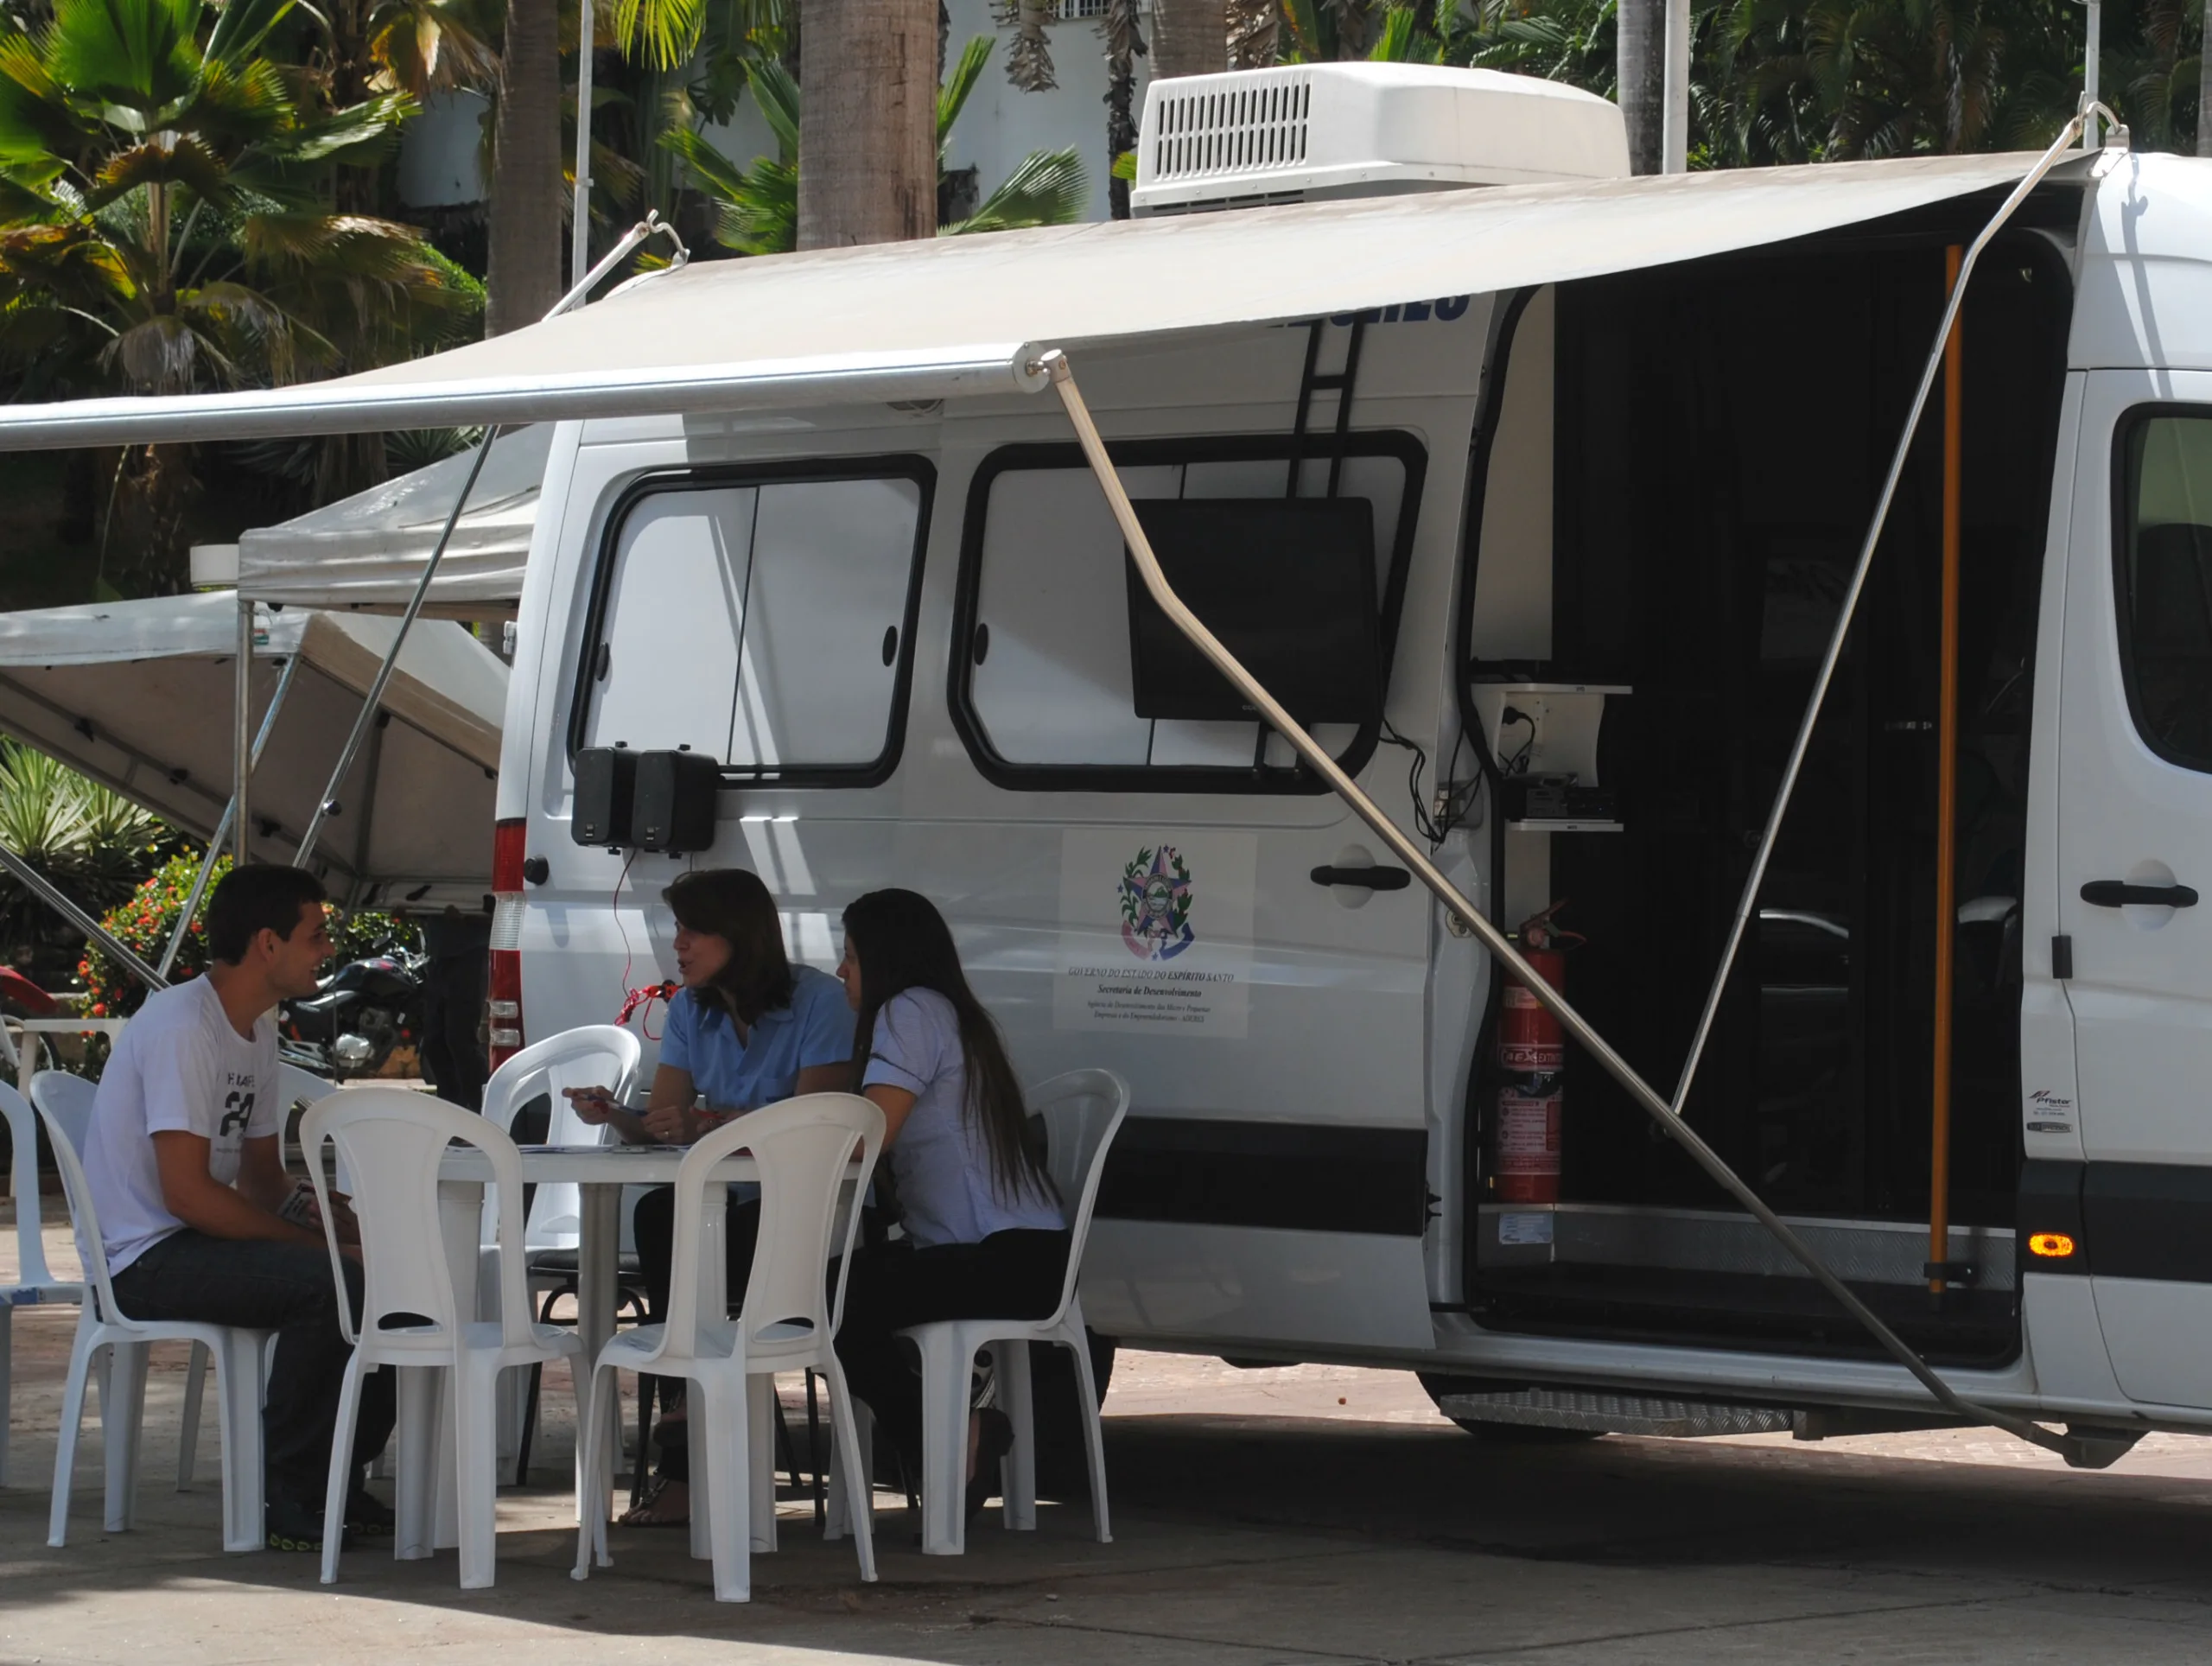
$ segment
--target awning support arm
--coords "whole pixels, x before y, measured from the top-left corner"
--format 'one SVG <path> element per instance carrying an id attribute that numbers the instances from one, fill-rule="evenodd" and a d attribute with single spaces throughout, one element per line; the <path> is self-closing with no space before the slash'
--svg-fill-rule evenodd
<path id="1" fill-rule="evenodd" d="M 29 890 L 81 931 L 106 954 L 154 990 L 168 988 L 168 980 L 12 849 L 0 843 L 0 865 Z"/>
<path id="2" fill-rule="evenodd" d="M 334 809 L 341 784 L 350 770 L 377 712 L 409 633 L 428 597 L 431 584 L 499 431 L 498 424 L 488 424 L 454 507 L 428 559 L 333 772 L 327 787 L 316 804 L 291 865 L 304 867 L 314 849 L 322 825 Z M 544 316 L 550 321 L 582 303 L 597 284 L 641 245 L 654 236 L 666 236 L 677 250 L 675 265 L 681 266 L 689 255 L 672 228 L 651 212 L 565 294 Z"/>
<path id="3" fill-rule="evenodd" d="M 1670 1107 L 1678 1117 L 1684 1108 L 1811 742 L 1815 725 L 1840 658 L 1919 423 L 1938 374 L 1975 264 L 1982 251 L 2049 171 L 2063 159 L 2094 111 L 2114 123 L 2106 148 L 2125 153 L 2129 134 L 2107 108 L 2084 95 L 2076 114 L 2018 185 L 1968 248 L 1950 293 L 1859 557 L 1836 618 L 1829 642 L 1751 865 Z"/>
<path id="4" fill-rule="evenodd" d="M 226 805 L 209 838 L 203 859 L 156 969 L 165 978 L 172 967 L 196 914 L 238 811 L 240 800 L 234 795 Z M 251 741 L 251 765 L 257 765 L 294 681 L 302 656 L 296 652 L 287 660 L 257 735 Z"/>
<path id="5" fill-rule="evenodd" d="M 1997 1427 L 2061 1455 L 2074 1466 L 2104 1467 L 2126 1449 L 2127 1442 L 2055 1434 L 2016 1415 L 1964 1401 L 1838 1278 L 1573 1006 L 1529 964 L 1496 924 L 1453 886 L 1421 847 L 1371 799 L 1174 593 L 1161 569 L 1063 353 L 1052 349 L 1040 355 L 1031 368 L 1048 377 L 1065 410 L 1147 591 L 1169 620 L 1443 904 L 1707 1173 L 1760 1223 L 1942 1407 L 1965 1421 Z"/>

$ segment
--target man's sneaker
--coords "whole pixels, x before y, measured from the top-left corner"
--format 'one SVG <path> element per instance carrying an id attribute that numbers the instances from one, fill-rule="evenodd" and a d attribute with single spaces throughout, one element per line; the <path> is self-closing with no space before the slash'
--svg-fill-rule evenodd
<path id="1" fill-rule="evenodd" d="M 345 1513 L 345 1526 L 349 1537 L 384 1538 L 391 1536 L 396 1530 L 396 1517 L 393 1510 L 362 1487 L 358 1486 L 349 1494 Z"/>
<path id="2" fill-rule="evenodd" d="M 272 1497 L 264 1505 L 265 1544 L 271 1551 L 319 1553 L 324 1547 L 323 1511 L 318 1507 L 312 1508 L 293 1499 Z"/>

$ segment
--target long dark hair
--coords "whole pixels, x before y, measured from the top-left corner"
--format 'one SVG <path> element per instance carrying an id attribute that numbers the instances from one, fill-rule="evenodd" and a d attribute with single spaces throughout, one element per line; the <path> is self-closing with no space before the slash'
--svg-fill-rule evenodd
<path id="1" fill-rule="evenodd" d="M 692 993 L 709 1015 L 718 1013 L 750 1027 L 766 1013 L 790 1006 L 796 982 L 785 946 L 781 924 L 771 894 L 757 875 L 745 869 L 692 870 L 678 876 L 662 893 L 681 926 L 692 932 L 721 937 L 730 944 L 732 953 L 723 967 Z"/>
<path id="2" fill-rule="evenodd" d="M 884 889 L 861 895 L 843 912 L 843 929 L 860 970 L 861 993 L 855 1036 L 855 1057 L 863 1071 L 871 1051 L 878 1014 L 895 996 L 913 989 L 928 989 L 948 1000 L 956 1013 L 964 1060 L 967 1093 L 963 1113 L 984 1138 L 994 1189 L 1003 1200 L 1029 1193 L 1049 1200 L 1058 1194 L 1031 1135 L 1022 1094 L 997 1026 L 967 983 L 949 927 L 931 902 L 909 889 Z"/>

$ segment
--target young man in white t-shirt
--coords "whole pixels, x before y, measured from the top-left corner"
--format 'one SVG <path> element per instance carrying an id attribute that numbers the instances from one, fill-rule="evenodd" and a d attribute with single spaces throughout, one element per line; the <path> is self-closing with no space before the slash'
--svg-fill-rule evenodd
<path id="1" fill-rule="evenodd" d="M 278 1150 L 286 1107 L 279 1087 L 274 1010 L 283 1000 L 315 992 L 319 970 L 331 953 L 321 883 L 303 869 L 249 864 L 226 875 L 213 890 L 205 921 L 210 958 L 207 973 L 151 995 L 122 1035 L 102 1075 L 86 1137 L 85 1167 L 120 1308 L 134 1319 L 208 1321 L 278 1332 L 264 1409 L 267 1542 L 272 1549 L 320 1549 L 327 1469 L 341 1380 L 352 1351 L 340 1332 L 332 1264 L 319 1218 L 283 1172 Z M 364 1383 L 355 1448 L 357 1469 L 382 1449 L 394 1421 L 391 1373 L 378 1370 Z M 391 1511 L 367 1494 L 357 1476 L 346 1511 L 352 1531 L 390 1530 Z M 344 1262 L 353 1312 L 359 1312 L 359 1266 Z"/>

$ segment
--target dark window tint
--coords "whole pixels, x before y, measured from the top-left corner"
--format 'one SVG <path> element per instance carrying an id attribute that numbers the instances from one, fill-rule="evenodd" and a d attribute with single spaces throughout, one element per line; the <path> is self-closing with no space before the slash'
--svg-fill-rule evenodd
<path id="1" fill-rule="evenodd" d="M 2212 771 L 2212 410 L 2201 415 L 2160 412 L 2139 416 L 2126 426 L 2122 437 L 2122 521 L 2116 566 L 2121 653 L 2135 722 L 2145 739 L 2162 757 L 2193 769 Z"/>

